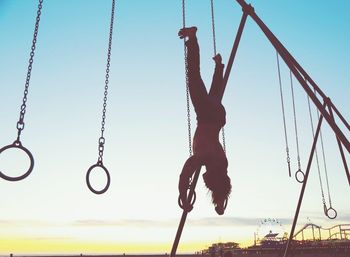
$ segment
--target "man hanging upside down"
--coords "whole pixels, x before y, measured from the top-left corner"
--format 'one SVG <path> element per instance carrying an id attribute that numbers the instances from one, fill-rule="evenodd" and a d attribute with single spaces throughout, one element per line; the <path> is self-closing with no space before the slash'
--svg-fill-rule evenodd
<path id="1" fill-rule="evenodd" d="M 194 27 L 180 29 L 178 34 L 181 39 L 185 38 L 187 51 L 188 73 L 188 79 L 190 96 L 197 116 L 197 128 L 193 140 L 193 155 L 185 163 L 180 176 L 179 187 L 180 199 L 185 210 L 191 211 L 192 207 L 187 198 L 187 190 L 189 187 L 190 180 L 196 170 L 202 166 L 206 166 L 206 171 L 203 175 L 204 182 L 212 195 L 212 201 L 215 207 L 216 212 L 220 215 L 224 213 L 226 203 L 231 191 L 231 185 L 229 176 L 227 174 L 227 168 L 228 164 L 226 156 L 222 146 L 219 140 L 219 132 L 226 122 L 226 112 L 221 102 L 224 93 L 223 78 L 224 65 L 220 54 L 213 57 L 215 64 L 215 69 L 209 95 L 200 75 L 200 64 L 199 47 L 196 36 L 197 28 Z"/>

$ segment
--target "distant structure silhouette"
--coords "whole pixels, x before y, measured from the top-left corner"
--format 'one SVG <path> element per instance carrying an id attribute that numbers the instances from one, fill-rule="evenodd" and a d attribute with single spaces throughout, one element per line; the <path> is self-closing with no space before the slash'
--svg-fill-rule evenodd
<path id="1" fill-rule="evenodd" d="M 188 211 L 192 210 L 192 206 L 187 197 L 187 190 L 189 187 L 191 178 L 196 170 L 202 166 L 206 166 L 206 172 L 202 175 L 207 187 L 211 192 L 212 200 L 216 211 L 219 215 L 223 215 L 231 189 L 231 184 L 230 179 L 227 173 L 228 162 L 223 148 L 219 140 L 219 132 L 226 122 L 226 114 L 225 109 L 221 102 L 225 90 L 223 82 L 223 77 L 224 65 L 220 54 L 215 55 L 213 59 L 215 62 L 215 69 L 210 90 L 208 94 L 200 74 L 200 58 L 199 47 L 196 35 L 197 27 L 181 28 L 178 34 L 181 39 L 185 38 L 187 50 L 188 76 L 189 92 L 197 117 L 197 128 L 193 140 L 193 155 L 185 163 L 179 179 L 179 190 L 182 207 Z"/>

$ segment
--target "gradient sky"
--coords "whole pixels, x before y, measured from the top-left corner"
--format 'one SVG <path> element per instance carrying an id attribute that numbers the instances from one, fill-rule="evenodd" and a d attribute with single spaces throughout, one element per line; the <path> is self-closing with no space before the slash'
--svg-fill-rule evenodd
<path id="1" fill-rule="evenodd" d="M 97 161 L 97 142 L 99 135 L 111 0 L 102 0 L 44 1 L 36 54 L 33 69 L 22 143 L 32 151 L 36 161 L 33 173 L 23 181 L 15 183 L 0 180 L 0 254 L 17 253 L 165 253 L 170 251 L 181 213 L 177 203 L 177 184 L 182 165 L 188 156 L 183 51 L 183 44 L 177 37 L 177 31 L 182 26 L 181 1 L 141 0 L 117 1 L 110 78 L 104 164 L 109 168 L 112 178 L 111 186 L 106 194 L 98 196 L 91 193 L 85 184 L 86 169 Z M 247 245 L 252 243 L 261 218 L 279 218 L 283 228 L 288 233 L 295 209 L 301 185 L 287 175 L 286 160 L 275 51 L 253 21 L 248 19 L 224 99 L 227 115 L 226 139 L 229 168 L 233 189 L 225 216 L 217 217 L 201 178 L 197 187 L 197 201 L 183 232 L 178 252 L 193 252 L 202 249 L 215 242 L 235 241 Z M 350 22 L 348 14 L 350 2 L 344 0 L 330 1 L 308 0 L 263 1 L 253 0 L 252 3 L 257 13 L 349 120 L 350 74 Z M 0 0 L 0 118 L 0 146 L 12 143 L 17 135 L 15 128 L 22 96 L 37 5 L 37 1 L 19 0 Z M 326 124 L 323 131 L 333 206 L 338 212 L 338 220 L 330 221 L 323 216 L 320 189 L 315 165 L 313 166 L 300 215 L 298 226 L 304 225 L 308 219 L 325 227 L 350 221 L 349 190 L 333 134 Z M 197 25 L 200 44 L 203 80 L 209 85 L 213 70 L 210 7 L 210 1 L 192 0 L 187 3 L 187 25 Z M 241 7 L 233 0 L 217 0 L 215 5 L 216 19 L 217 47 L 226 63 L 241 16 Z M 304 169 L 312 140 L 305 95 L 300 86 L 295 82 L 302 165 Z M 297 169 L 292 110 L 288 80 L 289 72 L 282 64 L 282 79 L 285 83 L 287 123 L 293 171 Z M 11 168 L 14 174 L 27 165 L 25 158 L 15 152 L 9 152 L 0 156 L 0 167 Z M 104 177 L 94 176 L 102 186 Z"/>

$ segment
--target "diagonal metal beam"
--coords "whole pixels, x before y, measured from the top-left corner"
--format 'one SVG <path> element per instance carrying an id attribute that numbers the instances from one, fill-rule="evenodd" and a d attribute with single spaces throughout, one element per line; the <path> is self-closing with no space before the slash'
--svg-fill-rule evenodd
<path id="1" fill-rule="evenodd" d="M 317 85 L 312 79 L 299 64 L 289 52 L 270 30 L 263 22 L 258 16 L 255 12 L 253 7 L 249 5 L 243 0 L 236 0 L 242 7 L 244 12 L 248 14 L 257 24 L 263 32 L 290 69 L 299 82 L 315 105 L 324 117 L 327 122 L 348 152 L 350 153 L 350 143 L 345 135 L 332 118 L 325 108 L 322 108 L 322 104 L 320 100 L 316 97 L 313 91 L 305 80 L 305 79 L 312 84 L 313 88 L 317 91 L 318 94 L 322 96 L 324 102 L 331 102 L 331 101 Z M 345 120 L 340 114 L 340 118 Z M 343 121 L 346 126 L 348 123 Z M 335 104 L 331 103 L 332 107 Z"/>

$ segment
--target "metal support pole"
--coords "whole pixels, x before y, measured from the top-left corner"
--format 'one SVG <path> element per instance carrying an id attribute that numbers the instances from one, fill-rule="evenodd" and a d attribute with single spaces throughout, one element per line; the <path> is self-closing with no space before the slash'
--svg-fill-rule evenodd
<path id="1" fill-rule="evenodd" d="M 228 61 L 224 76 L 223 81 L 223 91 L 224 91 L 228 82 L 229 77 L 232 67 L 237 51 L 242 34 L 246 21 L 248 15 L 243 9 L 243 13 L 238 30 L 236 36 L 231 53 Z"/>
<path id="2" fill-rule="evenodd" d="M 322 103 L 316 96 L 313 91 L 305 80 L 305 78 L 312 84 L 314 88 L 326 101 L 327 97 L 311 78 L 302 68 L 296 61 L 293 57 L 283 45 L 256 14 L 253 8 L 249 5 L 243 0 L 236 0 L 242 7 L 244 11 L 248 13 L 261 29 L 271 43 L 290 69 L 303 88 L 330 126 L 349 153 L 350 153 L 350 143 L 344 134 L 337 125 L 331 118 L 328 112 L 322 107 Z"/>
<path id="3" fill-rule="evenodd" d="M 228 62 L 225 72 L 223 82 L 223 90 L 225 90 L 230 74 L 232 67 L 237 51 L 242 34 L 248 14 L 244 11 L 242 16 L 238 30 L 236 36 L 230 56 Z M 183 229 L 187 216 L 188 212 L 184 210 L 181 218 L 175 238 L 172 248 L 171 252 L 170 257 L 175 257 L 177 249 Z M 188 201 L 191 202 L 200 172 L 200 169 L 198 169 L 195 174 L 193 179 L 188 197 Z"/>
<path id="4" fill-rule="evenodd" d="M 343 148 L 341 143 L 337 135 L 336 136 L 335 134 L 339 149 L 343 164 L 348 181 L 350 187 L 350 174 L 349 170 L 345 156 Z M 332 108 L 330 104 L 328 104 L 329 113 L 334 121 L 334 116 L 332 110 Z"/>
<path id="5" fill-rule="evenodd" d="M 182 215 L 178 228 L 175 238 L 172 248 L 171 252 L 170 257 L 175 257 L 177 249 L 180 239 L 186 220 L 188 212 L 184 209 Z M 188 202 L 191 202 L 194 195 L 195 188 L 198 180 L 201 168 L 201 166 L 195 173 L 195 174 L 192 181 L 189 193 L 187 198 Z"/>
<path id="6" fill-rule="evenodd" d="M 310 154 L 306 171 L 303 183 L 298 202 L 293 222 L 288 242 L 287 243 L 284 255 L 284 257 L 288 257 L 290 246 L 293 239 L 293 237 L 301 206 L 306 186 L 311 167 L 312 161 L 317 143 L 318 138 L 323 118 L 323 116 L 321 113 L 319 120 L 314 139 Z"/>
<path id="7" fill-rule="evenodd" d="M 350 125 L 345 119 L 340 112 L 332 102 L 330 100 L 329 104 L 337 115 L 341 120 L 349 131 L 350 131 Z"/>

